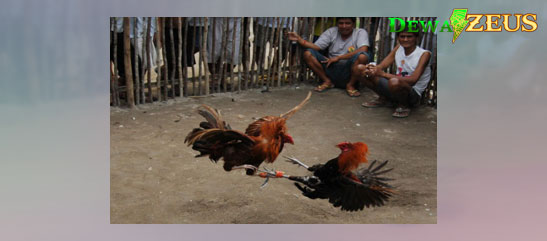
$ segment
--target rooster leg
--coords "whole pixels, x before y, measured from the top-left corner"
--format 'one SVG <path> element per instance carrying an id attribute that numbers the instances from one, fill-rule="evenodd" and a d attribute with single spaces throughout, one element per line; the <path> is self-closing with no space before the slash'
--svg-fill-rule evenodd
<path id="1" fill-rule="evenodd" d="M 232 167 L 232 170 L 237 169 L 246 169 L 246 174 L 249 175 L 254 175 L 258 169 L 258 168 L 252 165 L 245 164 L 243 165 Z"/>
<path id="2" fill-rule="evenodd" d="M 236 166 L 232 167 L 232 170 L 237 169 L 250 169 L 254 171 L 257 171 L 258 169 L 258 168 L 252 165 L 244 164 L 245 165 Z"/>
<path id="3" fill-rule="evenodd" d="M 287 178 L 291 177 L 289 175 L 285 175 L 284 172 L 280 171 L 270 170 L 264 167 L 263 170 L 257 170 L 261 172 L 257 174 L 259 176 L 265 178 L 273 177 L 274 178 Z"/>
<path id="4" fill-rule="evenodd" d="M 321 184 L 321 181 L 318 177 L 314 176 L 290 176 L 288 179 L 304 184 L 309 187 L 314 188 L 318 185 Z"/>
<path id="5" fill-rule="evenodd" d="M 299 160 L 293 157 L 290 157 L 284 156 L 287 160 L 285 161 L 292 163 L 292 164 L 296 164 L 303 167 L 307 169 L 310 167 L 308 166 Z"/>

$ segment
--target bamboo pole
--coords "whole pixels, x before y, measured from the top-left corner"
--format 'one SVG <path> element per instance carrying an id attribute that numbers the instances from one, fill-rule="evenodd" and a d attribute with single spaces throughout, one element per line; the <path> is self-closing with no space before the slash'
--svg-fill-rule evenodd
<path id="1" fill-rule="evenodd" d="M 283 74 L 283 80 L 285 80 L 285 81 L 289 79 L 289 68 L 292 59 L 291 48 L 292 47 L 290 41 L 289 41 L 287 36 L 285 36 L 285 33 L 291 31 L 291 25 L 292 27 L 291 21 L 291 17 L 287 17 L 286 27 L 284 29 L 282 36 L 282 40 L 286 40 L 284 42 L 285 47 L 284 49 L 286 58 L 284 59 L 284 63 L 282 68 Z"/>
<path id="2" fill-rule="evenodd" d="M 269 16 L 268 18 L 265 18 L 263 23 L 264 23 L 262 31 L 262 35 L 260 52 L 259 59 L 259 74 L 260 86 L 258 87 L 262 88 L 264 85 L 265 77 L 264 79 L 265 68 L 264 66 L 266 45 L 267 41 L 266 38 L 267 38 L 266 34 L 268 29 L 269 23 L 271 23 Z"/>
<path id="3" fill-rule="evenodd" d="M 168 24 L 168 18 L 164 18 L 163 21 L 163 27 L 164 31 L 161 36 L 162 37 L 163 49 L 162 54 L 163 52 L 163 58 L 165 69 L 165 76 L 163 76 L 163 84 L 162 82 L 163 96 L 164 100 L 168 100 L 168 90 L 169 68 L 169 61 L 167 57 L 167 49 L 166 38 L 167 32 L 165 31 L 165 27 L 170 27 L 166 24 Z"/>
<path id="4" fill-rule="evenodd" d="M 152 96 L 151 77 L 151 70 L 152 72 L 151 65 L 152 67 L 151 58 L 151 36 L 150 38 L 151 26 L 152 22 L 151 21 L 152 17 L 149 17 L 147 23 L 146 38 L 145 40 L 146 48 L 147 70 L 147 81 L 148 93 L 149 103 L 153 102 Z"/>
<path id="5" fill-rule="evenodd" d="M 379 21 L 379 18 L 377 17 L 373 17 L 375 18 L 370 18 L 369 24 L 370 30 L 368 31 L 370 38 L 369 38 L 371 46 L 371 61 L 374 61 L 375 57 L 377 53 L 376 48 L 376 38 Z M 375 61 L 379 63 L 381 61 L 378 59 Z"/>
<path id="6" fill-rule="evenodd" d="M 381 62 L 384 58 L 384 44 L 383 42 L 385 38 L 384 33 L 384 18 L 380 18 L 378 26 L 378 31 L 380 35 L 380 41 L 378 41 L 378 61 Z"/>
<path id="7" fill-rule="evenodd" d="M 243 64 L 244 78 L 244 89 L 247 90 L 249 86 L 249 81 L 251 81 L 249 74 L 249 68 L 251 67 L 252 69 L 252 65 L 250 66 L 248 65 L 251 63 L 250 58 L 250 52 L 249 54 L 250 48 L 249 37 L 251 29 L 252 26 L 251 21 L 252 18 L 247 18 L 247 22 L 246 31 L 242 28 L 245 34 L 244 33 L 244 38 L 242 42 L 244 50 L 245 56 L 245 63 L 241 63 Z M 243 27 L 245 22 L 243 19 L 242 21 L 242 25 Z"/>
<path id="8" fill-rule="evenodd" d="M 281 86 L 281 74 L 282 76 L 281 67 L 282 67 L 281 64 L 283 53 L 283 51 L 282 44 L 283 46 L 282 39 L 281 35 L 283 34 L 281 30 L 285 23 L 286 18 L 282 18 L 280 22 L 280 25 L 278 25 L 278 32 L 277 39 L 278 45 L 277 72 L 277 85 L 278 87 Z"/>
<path id="9" fill-rule="evenodd" d="M 278 45 L 276 35 L 278 33 L 279 27 L 279 17 L 277 17 L 272 20 L 275 23 L 276 27 L 273 27 L 273 23 L 272 26 L 270 38 L 269 58 L 268 61 L 269 64 L 268 69 L 268 85 L 269 87 L 273 87 L 275 83 L 274 77 L 276 68 L 275 65 L 276 52 L 275 49 Z"/>
<path id="10" fill-rule="evenodd" d="M 311 18 L 310 17 L 311 23 L 309 23 L 308 30 L 309 31 L 308 34 L 309 37 L 307 38 L 311 41 L 313 41 L 313 30 L 315 27 L 315 17 Z M 310 78 L 309 78 L 311 74 L 311 70 L 307 70 L 306 72 L 305 79 L 308 83 Z"/>
<path id="11" fill-rule="evenodd" d="M 179 55 L 177 56 L 178 74 L 179 93 L 179 97 L 183 97 L 184 96 L 183 91 L 183 68 L 182 59 L 183 53 L 182 46 L 182 42 L 186 42 L 182 38 L 182 19 L 181 17 L 177 17 L 177 21 L 178 31 L 177 31 L 179 42 L 178 41 L 178 46 L 179 52 L 178 50 Z"/>
<path id="12" fill-rule="evenodd" d="M 165 75 L 163 78 L 163 97 L 166 102 L 169 98 L 168 90 L 169 84 L 169 70 L 170 72 L 169 66 L 169 62 L 172 62 L 171 61 L 167 56 L 167 36 L 169 33 L 165 28 L 166 27 L 169 29 L 171 29 L 169 25 L 168 26 L 170 18 L 165 18 L 163 21 L 164 27 L 164 32 L 162 38 L 164 46 L 163 51 L 163 59 L 165 67 Z M 170 45 L 173 46 L 173 42 L 171 41 Z M 170 51 L 173 51 L 172 47 Z"/>
<path id="13" fill-rule="evenodd" d="M 239 42 L 240 48 L 239 46 L 240 53 L 238 56 L 237 66 L 238 70 L 238 84 L 237 91 L 239 94 L 241 90 L 242 74 L 242 68 L 244 69 L 244 63 L 242 67 L 242 58 L 245 53 L 244 45 L 245 43 L 245 36 L 246 34 L 244 30 L 244 22 L 245 22 L 243 17 L 240 17 L 240 25 L 239 23 L 240 29 L 240 44 Z"/>
<path id="14" fill-rule="evenodd" d="M 297 70 L 298 77 L 300 81 L 304 81 L 305 72 L 307 67 L 305 63 L 302 58 L 303 52 L 304 54 L 305 49 L 301 48 L 299 48 L 300 52 L 297 59 L 299 64 Z M 300 29 L 299 27 L 300 36 L 304 36 L 305 34 L 304 28 L 307 24 L 308 22 L 308 18 L 302 18 L 301 22 L 300 23 Z"/>
<path id="15" fill-rule="evenodd" d="M 258 60 L 258 53 L 256 49 L 257 48 L 258 40 L 258 18 L 252 18 L 253 20 L 253 27 L 254 25 L 253 32 L 253 54 L 249 53 L 249 56 L 252 56 L 251 65 L 251 88 L 255 88 L 257 87 L 258 79 L 258 67 L 259 69 Z"/>
<path id="16" fill-rule="evenodd" d="M 158 94 L 157 100 L 161 102 L 161 78 L 162 72 L 161 65 L 160 52 L 164 47 L 161 43 L 161 36 L 163 33 L 163 24 L 162 26 L 163 19 L 161 18 L 157 18 L 156 20 L 157 32 L 155 33 L 156 37 L 156 61 L 157 67 L 156 86 L 157 96 Z"/>
<path id="17" fill-rule="evenodd" d="M 187 47 L 188 49 L 187 43 L 189 28 L 189 22 L 186 17 L 185 19 L 184 28 L 184 37 L 182 43 L 183 41 L 183 69 L 184 71 L 183 75 L 184 81 L 183 79 L 184 85 L 184 96 L 188 96 L 188 69 L 188 65 L 187 61 L 188 57 Z"/>
<path id="18" fill-rule="evenodd" d="M 232 44 L 231 48 L 232 50 L 232 54 L 229 66 L 231 66 L 230 69 L 230 79 L 231 87 L 230 91 L 233 92 L 234 90 L 234 81 L 233 77 L 234 69 L 236 63 L 235 58 L 236 49 L 235 47 L 236 41 L 237 25 L 236 27 L 237 22 L 235 17 L 231 19 L 233 20 L 232 32 Z"/>
<path id="19" fill-rule="evenodd" d="M 435 34 L 433 30 L 431 28 L 428 33 L 429 35 L 429 42 L 430 44 L 428 50 L 433 50 L 434 36 Z M 432 17 L 431 20 L 432 22 L 436 21 L 436 18 Z"/>
<path id="20" fill-rule="evenodd" d="M 213 59 L 215 58 L 216 38 L 216 30 L 215 32 L 217 19 L 218 18 L 214 17 L 212 19 L 212 38 L 211 55 L 211 59 Z M 212 69 L 211 70 L 211 74 L 212 84 L 218 86 L 219 84 L 220 83 L 215 83 L 219 81 L 216 71 L 216 65 L 213 60 L 213 64 L 211 64 Z M 214 93 L 218 92 L 220 88 L 215 88 L 215 86 L 213 86 L 213 93 Z"/>
<path id="21" fill-rule="evenodd" d="M 140 83 L 140 100 L 139 104 L 144 104 L 145 102 L 145 83 L 144 85 L 145 79 L 145 71 L 146 65 L 145 56 L 145 48 L 146 48 L 145 44 L 146 44 L 144 36 L 146 33 L 145 29 L 141 29 L 143 30 L 142 34 L 143 34 L 141 41 L 141 50 L 140 54 L 141 58 L 141 67 L 137 69 L 139 69 L 139 73 L 140 79 L 139 77 Z M 142 27 L 144 28 L 145 24 L 145 19 L 146 18 L 142 17 L 138 20 L 141 21 Z"/>
<path id="22" fill-rule="evenodd" d="M 224 23 L 223 27 L 225 30 L 223 33 L 223 37 L 222 48 L 224 51 L 222 55 L 221 56 L 221 62 L 220 60 L 221 68 L 221 76 L 222 88 L 223 86 L 222 92 L 226 92 L 227 90 L 226 76 L 227 76 L 226 72 L 227 72 L 226 64 L 227 54 L 227 47 L 229 27 L 229 21 L 228 17 L 226 17 L 222 20 L 224 20 L 223 25 Z"/>
<path id="23" fill-rule="evenodd" d="M 135 99 L 135 103 L 138 104 L 140 103 L 140 80 L 139 76 L 140 76 L 138 60 L 138 56 L 137 45 L 138 45 L 137 40 L 137 19 L 138 18 L 134 17 L 129 19 L 131 20 L 129 21 L 133 20 L 133 38 L 131 41 L 133 42 L 134 50 L 133 56 L 135 60 L 134 62 L 135 74 L 134 91 Z"/>
<path id="24" fill-rule="evenodd" d="M 117 61 L 117 30 L 117 20 L 115 17 L 111 18 L 111 23 L 113 27 L 113 33 L 112 31 L 113 37 L 113 61 L 114 66 L 112 76 L 113 74 L 113 81 L 111 81 L 111 86 L 113 94 L 113 105 L 115 106 L 119 106 L 120 102 L 118 90 L 119 83 L 118 76 L 118 71 L 117 71 L 119 67 Z"/>
<path id="25" fill-rule="evenodd" d="M 195 67 L 194 69 L 195 63 L 196 61 L 192 61 L 194 62 L 192 65 L 191 69 L 192 75 L 191 80 L 192 78 L 192 95 L 195 96 L 196 94 L 196 86 L 195 71 Z M 196 31 L 196 20 L 195 16 L 192 20 L 193 26 L 193 32 L 191 50 L 191 55 L 194 56 L 195 41 Z M 192 58 L 194 58 L 193 56 Z"/>
<path id="26" fill-rule="evenodd" d="M 208 65 L 206 64 L 207 60 L 207 44 L 206 46 L 208 35 L 208 18 L 206 17 L 204 18 L 203 27 L 202 44 L 203 52 L 203 56 L 204 72 L 204 81 L 205 91 L 205 95 L 209 95 L 210 94 L 209 89 L 209 84 Z"/>
<path id="27" fill-rule="evenodd" d="M 203 43 L 203 40 L 200 36 L 200 41 L 199 46 L 200 44 L 199 56 L 200 60 L 198 63 L 198 85 L 199 93 L 200 97 L 204 93 L 203 91 L 202 76 L 202 64 L 206 64 L 206 60 L 202 58 L 204 57 L 203 52 L 203 48 L 206 47 Z M 200 35 L 204 34 L 203 33 L 203 18 L 201 17 L 199 17 L 199 21 L 201 29 Z M 196 34 L 198 33 L 193 33 Z"/>
<path id="28" fill-rule="evenodd" d="M 132 73 L 130 43 L 130 25 L 129 21 L 130 21 L 128 17 L 124 17 L 123 22 L 123 28 L 124 34 L 123 32 L 124 50 L 124 60 L 125 70 L 126 84 L 127 100 L 129 108 L 133 109 L 135 106 L 134 99 L 133 78 Z"/>
<path id="29" fill-rule="evenodd" d="M 292 60 L 294 59 L 294 61 L 289 61 L 289 82 L 292 86 L 293 80 L 296 81 L 296 73 L 294 73 L 296 70 L 296 65 L 298 62 L 299 57 L 298 53 L 300 52 L 300 48 L 297 44 L 294 54 L 291 50 L 289 53 L 290 57 L 289 59 Z M 296 27 L 297 21 L 298 20 L 295 16 L 293 19 L 291 32 L 295 32 L 297 31 Z M 287 41 L 291 43 L 289 43 L 290 49 L 292 49 L 293 45 L 292 41 Z M 293 55 L 297 56 L 293 57 Z"/>
<path id="30" fill-rule="evenodd" d="M 273 81 L 271 75 L 273 71 L 272 68 L 273 62 L 272 64 L 273 58 L 272 60 L 273 56 L 272 55 L 276 52 L 274 51 L 275 45 L 274 40 L 275 32 L 274 21 L 276 21 L 276 18 L 272 18 L 272 26 L 269 30 L 270 30 L 269 41 L 269 48 L 267 60 L 267 64 L 266 68 L 267 68 L 266 76 L 267 80 L 267 84 L 265 84 L 269 87 L 271 87 Z"/>
<path id="31" fill-rule="evenodd" d="M 299 80 L 300 77 L 299 72 L 302 67 L 301 65 L 303 49 L 300 45 L 297 44 L 295 62 L 293 68 L 293 73 L 294 79 L 297 83 L 301 82 Z M 302 31 L 301 31 L 303 24 L 303 18 L 297 18 L 299 19 L 295 19 L 293 30 L 293 31 L 298 33 L 301 36 Z"/>

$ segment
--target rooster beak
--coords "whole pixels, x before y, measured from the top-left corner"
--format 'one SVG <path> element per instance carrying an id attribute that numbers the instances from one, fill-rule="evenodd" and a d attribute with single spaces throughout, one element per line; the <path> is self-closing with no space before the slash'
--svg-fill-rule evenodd
<path id="1" fill-rule="evenodd" d="M 285 143 L 289 143 L 294 145 L 294 143 L 293 138 L 289 135 L 285 135 L 284 140 Z"/>

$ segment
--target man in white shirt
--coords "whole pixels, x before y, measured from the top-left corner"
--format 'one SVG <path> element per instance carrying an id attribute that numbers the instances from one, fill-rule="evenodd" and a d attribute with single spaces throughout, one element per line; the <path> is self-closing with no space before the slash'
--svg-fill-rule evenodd
<path id="1" fill-rule="evenodd" d="M 296 41 L 301 46 L 308 49 L 304 53 L 304 59 L 307 64 L 324 83 L 315 88 L 315 91 L 322 92 L 334 87 L 341 88 L 345 88 L 347 93 L 351 97 L 357 97 L 361 95 L 357 88 L 357 83 L 359 72 L 356 65 L 362 64 L 363 65 L 368 63 L 370 59 L 370 55 L 368 52 L 369 43 L 368 34 L 365 29 L 355 29 L 355 24 L 356 18 L 344 17 L 337 17 L 337 25 L 326 30 L 314 43 L 304 40 L 297 34 L 293 32 L 288 33 L 289 40 Z M 328 56 L 323 55 L 318 51 L 328 49 Z"/>
<path id="2" fill-rule="evenodd" d="M 427 87 L 431 76 L 431 70 L 429 64 L 431 56 L 431 52 L 418 46 L 421 31 L 419 25 L 416 31 L 410 31 L 410 26 L 407 25 L 407 28 L 400 32 L 398 32 L 396 37 L 399 43 L 379 65 L 360 65 L 357 67 L 362 73 L 363 83 L 378 94 L 379 98 L 375 100 L 365 102 L 362 106 L 370 108 L 384 106 L 391 102 L 397 106 L 391 116 L 401 118 L 408 117 L 410 113 L 410 108 L 419 104 L 422 94 Z M 396 74 L 391 74 L 383 71 L 395 62 L 397 69 Z"/>

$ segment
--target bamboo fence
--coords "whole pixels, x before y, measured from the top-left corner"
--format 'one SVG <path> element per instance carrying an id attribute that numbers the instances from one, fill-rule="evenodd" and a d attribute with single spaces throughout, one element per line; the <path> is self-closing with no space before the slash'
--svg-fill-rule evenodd
<path id="1" fill-rule="evenodd" d="M 317 84 L 317 78 L 301 59 L 304 49 L 289 41 L 285 37 L 286 32 L 294 31 L 308 41 L 313 41 L 315 26 L 322 32 L 326 30 L 326 22 L 331 18 L 299 17 L 266 17 L 260 24 L 257 17 L 222 18 L 212 17 L 194 18 L 189 21 L 183 17 L 150 18 L 123 18 L 123 38 L 120 39 L 116 25 L 120 18 L 113 17 L 110 22 L 111 26 L 111 48 L 112 52 L 110 90 L 112 106 L 127 106 L 131 108 L 136 105 L 177 98 L 182 98 L 262 88 L 264 92 L 271 88 L 304 83 Z M 395 33 L 389 32 L 389 19 L 385 17 L 358 17 L 357 27 L 365 29 L 369 36 L 369 50 L 373 61 L 378 63 L 387 56 L 396 45 Z M 431 80 L 422 97 L 422 103 L 436 106 L 437 94 L 437 35 L 429 29 L 421 34 L 419 46 L 432 52 L 431 65 Z M 400 17 L 405 20 L 436 21 L 431 17 Z M 130 38 L 130 22 L 132 22 L 134 36 L 139 36 L 139 31 L 143 32 L 141 42 L 137 41 L 137 37 Z M 125 76 L 119 77 L 119 68 L 124 68 Z M 394 73 L 396 67 L 390 66 L 387 71 Z M 123 47 L 123 57 L 116 54 Z M 214 46 L 220 40 L 220 50 Z M 119 58 L 123 58 L 123 65 L 119 66 Z M 222 25 L 222 31 L 216 32 L 217 27 Z M 140 30 L 136 27 L 140 24 L 145 26 Z M 142 48 L 133 48 L 141 43 Z M 213 43 L 211 47 L 207 48 L 209 43 Z"/>

